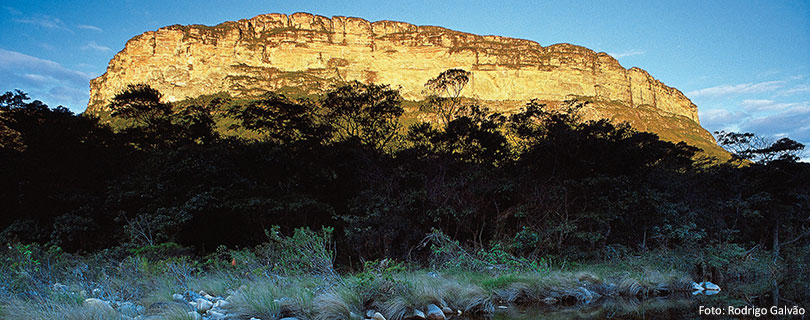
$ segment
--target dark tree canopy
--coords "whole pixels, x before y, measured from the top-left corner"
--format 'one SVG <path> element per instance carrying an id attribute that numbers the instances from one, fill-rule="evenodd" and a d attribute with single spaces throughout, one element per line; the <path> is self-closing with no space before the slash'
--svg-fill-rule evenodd
<path id="1" fill-rule="evenodd" d="M 145 84 L 131 84 L 125 89 L 115 95 L 109 105 L 111 111 L 113 116 L 127 119 L 131 125 L 149 127 L 164 125 L 167 118 L 171 113 L 172 109 L 170 104 L 162 102 L 162 94 L 157 90 Z"/>
<path id="2" fill-rule="evenodd" d="M 387 85 L 365 84 L 355 81 L 336 88 L 328 93 L 321 103 L 326 113 L 326 118 L 333 127 L 338 138 L 344 140 L 357 139 L 363 143 L 377 150 L 383 150 L 395 139 L 400 127 L 400 116 L 405 112 L 401 106 L 402 98 L 398 91 L 391 88 Z"/>
<path id="3" fill-rule="evenodd" d="M 425 83 L 425 91 L 427 94 L 426 102 L 422 107 L 423 110 L 435 113 L 441 123 L 448 124 L 464 110 L 460 100 L 461 93 L 470 80 L 471 73 L 461 69 L 449 69 L 439 74 L 437 77 L 429 80 Z"/>
<path id="4" fill-rule="evenodd" d="M 656 135 L 606 120 L 582 121 L 578 112 L 587 102 L 572 100 L 555 109 L 532 100 L 516 113 L 503 115 L 471 103 L 440 125 L 403 117 L 402 96 L 389 86 L 351 82 L 309 99 L 271 93 L 256 97 L 231 97 L 223 93 L 170 103 L 162 102 L 160 93 L 146 85 L 132 85 L 115 97 L 110 105 L 114 128 L 96 118 L 74 114 L 62 107 L 51 108 L 19 91 L 0 95 L 0 242 L 43 242 L 72 251 L 90 251 L 118 246 L 129 248 L 174 241 L 206 255 L 221 245 L 245 247 L 258 244 L 273 224 L 285 228 L 334 226 L 340 259 L 356 261 L 388 258 L 409 259 L 424 236 L 434 228 L 477 250 L 497 245 L 502 251 L 532 259 L 603 259 L 658 249 L 684 252 L 704 266 L 718 259 L 744 258 L 745 251 L 762 247 L 775 253 L 774 263 L 795 257 L 810 244 L 810 165 L 794 161 L 804 146 L 787 138 L 759 145 L 754 134 L 722 133 L 717 139 L 740 157 L 757 163 L 725 163 L 708 166 L 695 160 L 699 150 L 686 144 L 662 141 Z M 449 91 L 451 97 L 462 89 L 461 81 Z"/>
<path id="5" fill-rule="evenodd" d="M 268 93 L 258 99 L 242 104 L 234 104 L 228 112 L 238 121 L 236 125 L 256 132 L 272 141 L 280 143 L 289 143 L 301 141 L 311 141 L 320 142 L 328 138 L 329 132 L 327 126 L 319 122 L 315 103 L 308 100 L 296 101 L 275 93 Z"/>

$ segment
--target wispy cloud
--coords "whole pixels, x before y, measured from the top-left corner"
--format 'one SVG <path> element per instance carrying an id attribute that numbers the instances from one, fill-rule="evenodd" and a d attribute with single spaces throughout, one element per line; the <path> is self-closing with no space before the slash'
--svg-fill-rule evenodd
<path id="1" fill-rule="evenodd" d="M 73 101 L 77 99 L 84 99 L 81 101 L 82 105 L 75 105 L 83 109 L 89 98 L 89 91 L 82 88 L 62 86 L 54 86 L 48 90 L 48 96 L 57 101 Z M 79 111 L 73 110 L 78 113 Z M 73 109 L 78 109 L 74 107 Z"/>
<path id="2" fill-rule="evenodd" d="M 744 119 L 748 117 L 748 114 L 738 111 L 730 111 L 726 109 L 710 109 L 708 110 L 699 110 L 699 116 L 701 125 L 712 130 L 725 130 L 738 131 L 738 124 Z"/>
<path id="3" fill-rule="evenodd" d="M 25 18 L 16 18 L 11 20 L 19 23 L 28 24 L 38 26 L 49 29 L 58 30 L 63 30 L 73 32 L 70 28 L 67 27 L 65 23 L 58 18 L 47 15 L 38 15 L 33 17 Z"/>
<path id="4" fill-rule="evenodd" d="M 12 7 L 6 6 L 3 8 L 7 10 L 9 14 L 14 15 L 21 15 L 22 13 L 22 12 Z"/>
<path id="5" fill-rule="evenodd" d="M 103 32 L 103 29 L 99 27 L 91 25 L 80 24 L 76 26 L 78 27 L 76 28 L 87 30 L 95 31 L 99 32 Z"/>
<path id="6" fill-rule="evenodd" d="M 810 141 L 810 102 L 799 103 L 787 110 L 774 114 L 757 117 L 750 119 L 741 125 L 743 130 L 757 133 L 763 135 L 774 135 L 787 136 L 798 141 Z"/>
<path id="7" fill-rule="evenodd" d="M 89 80 L 92 76 L 86 73 L 81 72 L 68 69 L 53 61 L 39 58 L 24 54 L 19 52 L 2 49 L 0 49 L 0 69 L 10 70 L 15 69 L 41 71 L 58 76 L 59 78 L 63 78 L 69 81 L 75 81 L 84 82 Z"/>
<path id="8" fill-rule="evenodd" d="M 80 63 L 75 66 L 84 69 L 88 69 L 95 68 L 96 66 L 91 64 L 85 63 Z"/>
<path id="9" fill-rule="evenodd" d="M 797 103 L 793 102 L 789 103 L 781 102 L 777 102 L 772 100 L 764 99 L 746 99 L 741 102 L 741 104 L 746 111 L 753 112 L 779 111 L 783 111 L 798 107 L 806 106 L 808 103 Z"/>
<path id="10" fill-rule="evenodd" d="M 619 58 L 631 56 L 642 55 L 646 53 L 646 51 L 640 50 L 628 50 L 630 51 L 618 52 L 609 52 L 608 54 L 615 58 Z"/>
<path id="11" fill-rule="evenodd" d="M 773 104 L 774 102 L 773 100 L 763 99 L 747 99 L 742 101 L 742 105 L 745 106 L 757 106 Z"/>
<path id="12" fill-rule="evenodd" d="M 774 91 L 783 87 L 785 82 L 780 80 L 778 81 L 770 81 L 755 83 L 747 83 L 732 85 L 722 85 L 688 92 L 687 95 L 691 97 L 713 97 L 731 95 L 737 94 L 758 93 Z"/>
<path id="13" fill-rule="evenodd" d="M 30 73 L 21 75 L 24 78 L 32 81 L 33 82 L 39 83 L 41 84 L 53 79 L 52 77 L 48 77 L 38 74 L 33 74 Z"/>
<path id="14" fill-rule="evenodd" d="M 798 94 L 806 93 L 810 93 L 810 84 L 802 84 L 780 91 L 779 91 L 777 95 L 782 96 Z"/>
<path id="15" fill-rule="evenodd" d="M 37 46 L 50 51 L 55 50 L 56 47 L 48 43 L 42 42 L 36 42 L 36 46 Z"/>
<path id="16" fill-rule="evenodd" d="M 5 90 L 20 89 L 29 93 L 33 98 L 42 100 L 52 106 L 61 105 L 73 107 L 74 111 L 81 112 L 89 99 L 89 80 L 93 77 L 90 74 L 69 69 L 54 61 L 39 58 L 14 51 L 0 49 L 0 71 L 4 76 L 0 78 L 0 87 Z"/>
<path id="17" fill-rule="evenodd" d="M 84 50 L 93 50 L 103 52 L 111 51 L 111 48 L 101 45 L 97 44 L 95 41 L 91 41 L 85 45 L 81 47 Z"/>

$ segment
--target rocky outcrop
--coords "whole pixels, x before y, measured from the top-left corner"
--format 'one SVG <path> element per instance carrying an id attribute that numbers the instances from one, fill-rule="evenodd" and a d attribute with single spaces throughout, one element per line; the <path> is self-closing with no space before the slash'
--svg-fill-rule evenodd
<path id="1" fill-rule="evenodd" d="M 111 60 L 105 74 L 91 81 L 91 96 L 87 112 L 102 113 L 109 99 L 129 84 L 146 83 L 161 91 L 169 101 L 223 92 L 236 96 L 253 96 L 272 90 L 299 88 L 318 91 L 326 89 L 334 83 L 347 80 L 390 84 L 399 88 L 405 99 L 420 100 L 425 81 L 452 67 L 472 72 L 471 80 L 462 95 L 482 100 L 518 102 L 536 98 L 544 101 L 559 102 L 575 96 L 621 105 L 641 113 L 652 110 L 660 116 L 674 116 L 694 123 L 699 128 L 697 107 L 681 92 L 660 82 L 638 67 L 626 69 L 608 54 L 569 44 L 557 44 L 544 47 L 533 41 L 496 36 L 481 36 L 433 26 L 418 26 L 404 22 L 386 21 L 371 22 L 359 18 L 336 16 L 331 18 L 305 13 L 268 14 L 212 26 L 194 25 L 174 25 L 143 33 L 128 41 L 125 48 Z M 710 134 L 701 128 L 700 136 L 707 145 L 716 145 Z M 596 114 L 610 118 L 611 113 L 602 110 Z"/>
<path id="2" fill-rule="evenodd" d="M 269 14 L 210 27 L 198 25 L 185 26 L 175 25 L 144 33 L 131 39 L 123 50 L 112 59 L 105 74 L 91 81 L 90 111 L 94 111 L 128 84 L 142 82 L 148 83 L 162 92 L 171 100 L 226 91 L 236 95 L 256 93 L 270 89 L 307 85 L 319 87 L 339 79 L 383 83 L 400 86 L 404 98 L 420 100 L 424 83 L 446 69 L 459 68 L 472 72 L 472 79 L 464 95 L 485 100 L 563 100 L 570 95 L 587 96 L 623 102 L 629 106 L 648 105 L 663 111 L 684 116 L 697 122 L 697 107 L 678 90 L 665 85 L 639 68 L 624 69 L 612 56 L 569 44 L 558 44 L 545 47 L 533 41 L 495 36 L 480 36 L 432 26 L 417 26 L 403 22 L 385 21 L 370 22 L 362 19 L 338 16 L 331 18 L 303 13 L 290 15 Z"/>

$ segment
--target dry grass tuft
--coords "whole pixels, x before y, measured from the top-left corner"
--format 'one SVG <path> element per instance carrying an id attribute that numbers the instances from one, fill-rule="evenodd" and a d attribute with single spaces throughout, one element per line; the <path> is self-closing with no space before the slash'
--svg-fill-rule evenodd
<path id="1" fill-rule="evenodd" d="M 618 285 L 618 291 L 620 295 L 627 296 L 632 296 L 636 297 L 646 295 L 647 291 L 641 284 L 638 280 L 627 277 L 623 277 L 619 282 Z"/>
<path id="2" fill-rule="evenodd" d="M 363 302 L 358 294 L 346 287 L 339 287 L 319 295 L 313 300 L 316 312 L 315 316 L 315 320 L 347 320 L 358 319 L 362 313 L 363 306 Z"/>
<path id="3" fill-rule="evenodd" d="M 281 302 L 277 299 L 281 298 L 280 289 L 271 281 L 253 283 L 251 286 L 242 287 L 239 291 L 233 298 L 233 307 L 231 308 L 234 313 L 245 315 L 256 316 L 262 318 L 276 319 L 281 315 Z"/>
<path id="4" fill-rule="evenodd" d="M 602 280 L 597 276 L 591 273 L 587 272 L 578 272 L 575 276 L 578 281 L 582 282 L 586 282 L 594 284 L 601 284 Z"/>
<path id="5" fill-rule="evenodd" d="M 119 320 L 120 316 L 111 309 L 106 309 L 82 306 L 80 302 L 73 301 L 67 302 L 22 300 L 14 299 L 6 304 L 3 309 L 3 313 L 4 319 L 13 320 L 50 320 L 54 319 L 67 320 Z"/>
<path id="6" fill-rule="evenodd" d="M 412 306 L 402 297 L 397 296 L 392 298 L 388 299 L 381 304 L 381 311 L 387 319 L 396 320 L 400 320 L 410 316 L 412 310 Z"/>
<path id="7" fill-rule="evenodd" d="M 468 283 L 463 283 L 456 281 L 446 284 L 443 288 L 445 295 L 445 299 L 449 302 L 449 306 L 454 309 L 460 310 L 466 314 L 483 315 L 493 313 L 495 308 L 492 302 L 492 295 L 486 292 L 479 287 Z"/>

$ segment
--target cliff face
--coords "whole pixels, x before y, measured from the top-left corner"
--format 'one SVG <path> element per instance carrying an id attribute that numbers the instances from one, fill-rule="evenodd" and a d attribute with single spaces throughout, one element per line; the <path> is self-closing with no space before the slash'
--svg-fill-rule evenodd
<path id="1" fill-rule="evenodd" d="M 294 87 L 324 89 L 341 79 L 390 84 L 398 88 L 406 99 L 421 100 L 424 82 L 451 68 L 460 68 L 472 72 L 471 80 L 462 95 L 489 101 L 538 99 L 548 101 L 562 101 L 574 95 L 646 110 L 653 110 L 661 115 L 683 117 L 698 125 L 697 107 L 677 89 L 668 87 L 639 68 L 624 69 L 612 56 L 569 44 L 558 44 L 545 47 L 533 41 L 495 36 L 480 36 L 432 26 L 417 26 L 403 22 L 383 21 L 371 22 L 358 18 L 336 16 L 331 18 L 303 13 L 289 14 L 269 14 L 220 24 L 212 27 L 199 25 L 183 26 L 175 25 L 144 33 L 129 40 L 125 48 L 112 59 L 105 74 L 91 81 L 91 94 L 88 113 L 102 112 L 108 100 L 130 83 L 146 83 L 161 91 L 169 101 L 226 91 L 236 96 L 261 94 L 266 91 Z M 703 129 L 703 137 L 713 141 L 710 134 Z"/>

